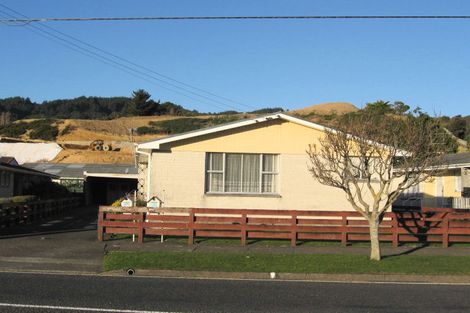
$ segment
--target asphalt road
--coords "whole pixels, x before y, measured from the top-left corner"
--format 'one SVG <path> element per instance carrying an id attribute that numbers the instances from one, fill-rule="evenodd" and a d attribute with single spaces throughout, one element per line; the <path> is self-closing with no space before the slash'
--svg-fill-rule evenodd
<path id="1" fill-rule="evenodd" d="M 327 283 L 269 281 L 170 279 L 131 277 L 75 276 L 39 274 L 0 273 L 0 312 L 30 312 L 35 313 L 54 312 L 127 312 L 147 311 L 154 312 L 338 312 L 344 313 L 353 312 L 363 313 L 370 312 L 426 312 L 470 312 L 470 286 L 456 285 L 379 284 Z"/>

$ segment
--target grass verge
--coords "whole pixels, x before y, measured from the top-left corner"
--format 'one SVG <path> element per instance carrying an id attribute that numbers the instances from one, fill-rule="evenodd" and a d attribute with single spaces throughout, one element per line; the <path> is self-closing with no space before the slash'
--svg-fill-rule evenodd
<path id="1" fill-rule="evenodd" d="M 166 251 L 154 252 L 136 252 L 114 251 L 105 256 L 104 263 L 104 269 L 108 271 L 130 268 L 143 269 L 178 270 L 203 271 L 242 272 L 271 272 L 300 273 L 361 274 L 400 273 L 404 274 L 461 275 L 470 275 L 470 257 L 462 256 L 414 256 L 408 255 L 388 257 L 379 262 L 375 261 L 370 261 L 366 255 L 341 254 L 337 255 L 327 254 L 280 254 L 209 252 L 170 252 Z"/>

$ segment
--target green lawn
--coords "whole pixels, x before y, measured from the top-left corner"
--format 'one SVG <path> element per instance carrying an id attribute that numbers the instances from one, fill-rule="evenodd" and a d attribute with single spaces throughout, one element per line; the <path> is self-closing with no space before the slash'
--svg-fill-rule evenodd
<path id="1" fill-rule="evenodd" d="M 272 254 L 250 253 L 209 252 L 134 252 L 114 251 L 105 256 L 104 263 L 104 270 L 115 270 L 131 268 L 140 269 L 154 269 L 177 270 L 240 272 L 268 272 L 303 273 L 350 273 L 354 274 L 375 273 L 435 274 L 461 274 L 470 275 L 470 257 L 456 256 L 419 256 L 405 255 L 385 258 L 380 262 L 370 261 L 366 255 L 360 255 L 342 254 L 338 255 L 316 254 Z"/>

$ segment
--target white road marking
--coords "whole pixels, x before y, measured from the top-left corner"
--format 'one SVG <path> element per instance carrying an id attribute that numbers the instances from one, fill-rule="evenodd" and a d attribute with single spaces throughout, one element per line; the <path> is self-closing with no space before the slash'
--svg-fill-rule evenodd
<path id="1" fill-rule="evenodd" d="M 58 306 L 46 305 L 34 305 L 26 304 L 4 303 L 0 303 L 0 307 L 28 308 L 37 309 L 63 310 L 78 311 L 98 312 L 102 312 L 115 313 L 113 312 L 122 313 L 178 313 L 176 312 L 151 311 L 141 310 L 134 310 L 112 309 L 93 308 L 79 307 Z"/>

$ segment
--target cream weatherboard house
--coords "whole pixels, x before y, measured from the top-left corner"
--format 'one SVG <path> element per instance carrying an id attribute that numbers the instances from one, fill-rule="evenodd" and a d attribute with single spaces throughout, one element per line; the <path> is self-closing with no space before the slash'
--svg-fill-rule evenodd
<path id="1" fill-rule="evenodd" d="M 306 151 L 310 144 L 318 143 L 326 127 L 281 113 L 278 113 L 167 137 L 137 145 L 137 151 L 139 158 L 139 178 L 138 187 L 141 197 L 148 200 L 154 197 L 160 199 L 165 207 L 237 208 L 268 209 L 326 210 L 336 211 L 353 210 L 342 191 L 338 189 L 322 185 L 313 178 L 308 169 L 309 161 Z"/>
<path id="2" fill-rule="evenodd" d="M 435 175 L 426 181 L 406 191 L 401 197 L 398 202 L 402 205 L 429 207 L 448 207 L 460 209 L 470 209 L 470 152 L 462 152 L 464 153 L 450 154 L 445 156 L 440 171 Z"/>

